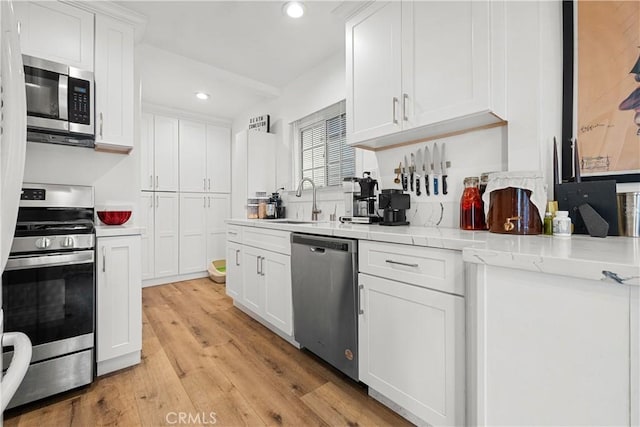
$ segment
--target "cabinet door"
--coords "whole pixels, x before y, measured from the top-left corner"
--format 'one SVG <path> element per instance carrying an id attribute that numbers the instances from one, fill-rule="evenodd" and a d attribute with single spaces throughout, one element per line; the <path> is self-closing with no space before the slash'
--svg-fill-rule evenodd
<path id="1" fill-rule="evenodd" d="M 134 89 L 133 66 L 133 27 L 111 18 L 101 15 L 96 16 L 95 85 L 96 136 L 95 141 L 97 147 L 106 149 L 129 152 L 133 147 L 133 107 Z"/>
<path id="2" fill-rule="evenodd" d="M 290 256 L 268 252 L 264 252 L 263 259 L 261 263 L 261 271 L 263 279 L 264 299 L 263 311 L 265 319 L 271 323 L 287 335 L 293 335 L 292 300 Z"/>
<path id="3" fill-rule="evenodd" d="M 180 191 L 191 192 L 204 192 L 207 190 L 206 171 L 206 145 L 207 141 L 205 124 L 201 123 L 180 120 L 179 127 L 180 166 L 179 170 L 180 176 Z"/>
<path id="4" fill-rule="evenodd" d="M 150 114 L 142 114 L 140 125 L 140 160 L 141 164 L 140 171 L 140 176 L 141 190 L 146 191 L 154 190 L 154 117 Z"/>
<path id="5" fill-rule="evenodd" d="M 96 332 L 97 350 L 96 361 L 100 362 L 141 350 L 142 341 L 141 336 L 142 329 L 141 306 L 140 240 L 138 236 L 98 238 L 98 260 L 97 267 L 98 271 L 97 286 L 97 328 Z"/>
<path id="6" fill-rule="evenodd" d="M 376 3 L 346 23 L 346 43 L 347 57 L 346 61 L 347 91 L 346 101 L 348 142 L 353 143 L 385 135 L 402 130 L 401 105 L 401 2 L 388 2 L 384 3 Z"/>
<path id="7" fill-rule="evenodd" d="M 253 197 L 256 192 L 265 192 L 270 193 L 276 190 L 276 135 L 263 132 L 248 131 L 247 176 L 247 197 Z"/>
<path id="8" fill-rule="evenodd" d="M 234 299 L 241 299 L 243 281 L 242 270 L 242 264 L 243 260 L 242 256 L 242 245 L 234 242 L 227 242 L 226 251 L 226 291 L 227 295 Z"/>
<path id="9" fill-rule="evenodd" d="M 155 226 L 154 251 L 155 277 L 157 278 L 170 276 L 178 274 L 179 224 L 178 225 L 179 205 L 178 195 L 175 193 L 162 193 L 155 193 Z"/>
<path id="10" fill-rule="evenodd" d="M 359 277 L 361 313 L 359 317 L 359 379 L 375 390 L 432 425 L 465 425 L 464 389 L 465 384 L 464 369 L 465 350 L 464 345 L 464 298 L 371 276 L 360 273 Z"/>
<path id="11" fill-rule="evenodd" d="M 475 1 L 402 2 L 402 28 L 403 38 L 402 53 L 403 117 L 405 129 L 430 124 L 479 112 L 489 108 L 489 1 Z"/>
<path id="12" fill-rule="evenodd" d="M 211 125 L 206 125 L 206 145 L 207 191 L 219 193 L 230 193 L 231 189 L 230 164 L 231 164 L 231 142 L 230 129 Z"/>
<path id="13" fill-rule="evenodd" d="M 142 192 L 139 213 L 140 216 L 138 224 L 142 227 L 141 242 L 141 257 L 142 261 L 141 268 L 142 280 L 154 278 L 155 269 L 154 256 L 154 244 L 155 240 L 154 223 L 154 217 L 155 211 L 154 206 L 155 200 L 154 193 L 150 192 Z"/>
<path id="14" fill-rule="evenodd" d="M 160 191 L 178 191 L 178 158 L 179 154 L 178 141 L 178 120 L 176 119 L 156 115 L 154 119 L 154 152 L 155 190 Z"/>
<path id="15" fill-rule="evenodd" d="M 262 259 L 263 252 L 261 250 L 247 246 L 243 246 L 241 266 L 242 274 L 242 295 L 241 302 L 248 308 L 258 314 L 262 314 L 261 287 L 260 263 Z"/>
<path id="16" fill-rule="evenodd" d="M 48 1 L 39 2 L 15 1 L 13 3 L 17 18 L 20 23 L 21 31 L 20 37 L 22 53 L 90 71 L 94 71 L 94 14 L 60 2 Z"/>
<path id="17" fill-rule="evenodd" d="M 206 224 L 206 265 L 215 260 L 224 259 L 225 255 L 226 229 L 225 220 L 229 218 L 230 209 L 229 194 L 207 194 Z"/>
<path id="18" fill-rule="evenodd" d="M 184 274 L 205 271 L 207 267 L 206 252 L 207 247 L 206 242 L 207 235 L 206 228 L 207 196 L 203 194 L 193 193 L 180 193 L 180 237 L 179 268 L 180 274 Z"/>

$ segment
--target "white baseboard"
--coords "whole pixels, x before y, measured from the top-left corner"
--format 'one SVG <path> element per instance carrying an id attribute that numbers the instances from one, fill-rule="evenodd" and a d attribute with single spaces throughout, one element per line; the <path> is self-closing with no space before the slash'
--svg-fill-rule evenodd
<path id="1" fill-rule="evenodd" d="M 122 356 L 100 362 L 97 363 L 97 376 L 101 376 L 109 373 L 135 365 L 139 364 L 141 360 L 141 351 L 136 351 Z"/>
<path id="2" fill-rule="evenodd" d="M 142 281 L 142 288 L 153 286 L 161 285 L 170 283 L 196 279 L 201 278 L 208 277 L 208 271 L 203 271 L 199 272 L 181 275 L 177 275 L 158 278 L 147 279 Z"/>
<path id="3" fill-rule="evenodd" d="M 276 327 L 266 320 L 259 315 L 253 312 L 253 311 L 234 300 L 234 306 L 260 323 L 266 327 L 286 341 L 299 350 L 301 348 L 300 344 L 296 342 L 293 336 L 287 335 L 281 331 Z"/>
<path id="4" fill-rule="evenodd" d="M 368 391 L 369 396 L 386 406 L 406 419 L 417 426 L 426 426 L 431 427 L 431 424 L 428 423 L 402 407 L 370 387 L 369 386 Z"/>

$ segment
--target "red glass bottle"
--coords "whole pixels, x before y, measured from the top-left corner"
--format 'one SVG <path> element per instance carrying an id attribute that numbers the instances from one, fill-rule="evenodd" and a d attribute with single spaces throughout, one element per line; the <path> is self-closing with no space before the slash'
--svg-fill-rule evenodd
<path id="1" fill-rule="evenodd" d="M 476 177 L 468 177 L 464 179 L 464 191 L 461 198 L 460 205 L 460 228 L 464 230 L 486 230 L 486 223 L 482 201 L 479 189 L 479 179 Z"/>

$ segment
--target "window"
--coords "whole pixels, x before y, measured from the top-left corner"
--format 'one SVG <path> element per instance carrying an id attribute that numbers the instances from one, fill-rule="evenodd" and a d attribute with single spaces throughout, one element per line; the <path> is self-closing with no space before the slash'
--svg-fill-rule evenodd
<path id="1" fill-rule="evenodd" d="M 300 157 L 299 179 L 307 177 L 313 180 L 317 187 L 340 185 L 344 177 L 355 176 L 355 149 L 346 144 L 346 122 L 345 103 L 342 101 L 304 118 L 294 123 L 294 128 L 297 135 Z M 305 188 L 310 188 L 310 184 L 305 182 Z"/>

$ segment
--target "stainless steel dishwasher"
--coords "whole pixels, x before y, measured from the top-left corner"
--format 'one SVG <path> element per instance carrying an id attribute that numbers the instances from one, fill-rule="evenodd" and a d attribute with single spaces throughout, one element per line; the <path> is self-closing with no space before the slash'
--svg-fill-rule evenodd
<path id="1" fill-rule="evenodd" d="M 357 318 L 358 297 L 357 288 L 357 240 L 301 234 L 293 233 L 291 239 L 291 260 L 294 324 L 294 335 L 297 342 L 353 379 L 358 380 L 358 347 Z"/>

